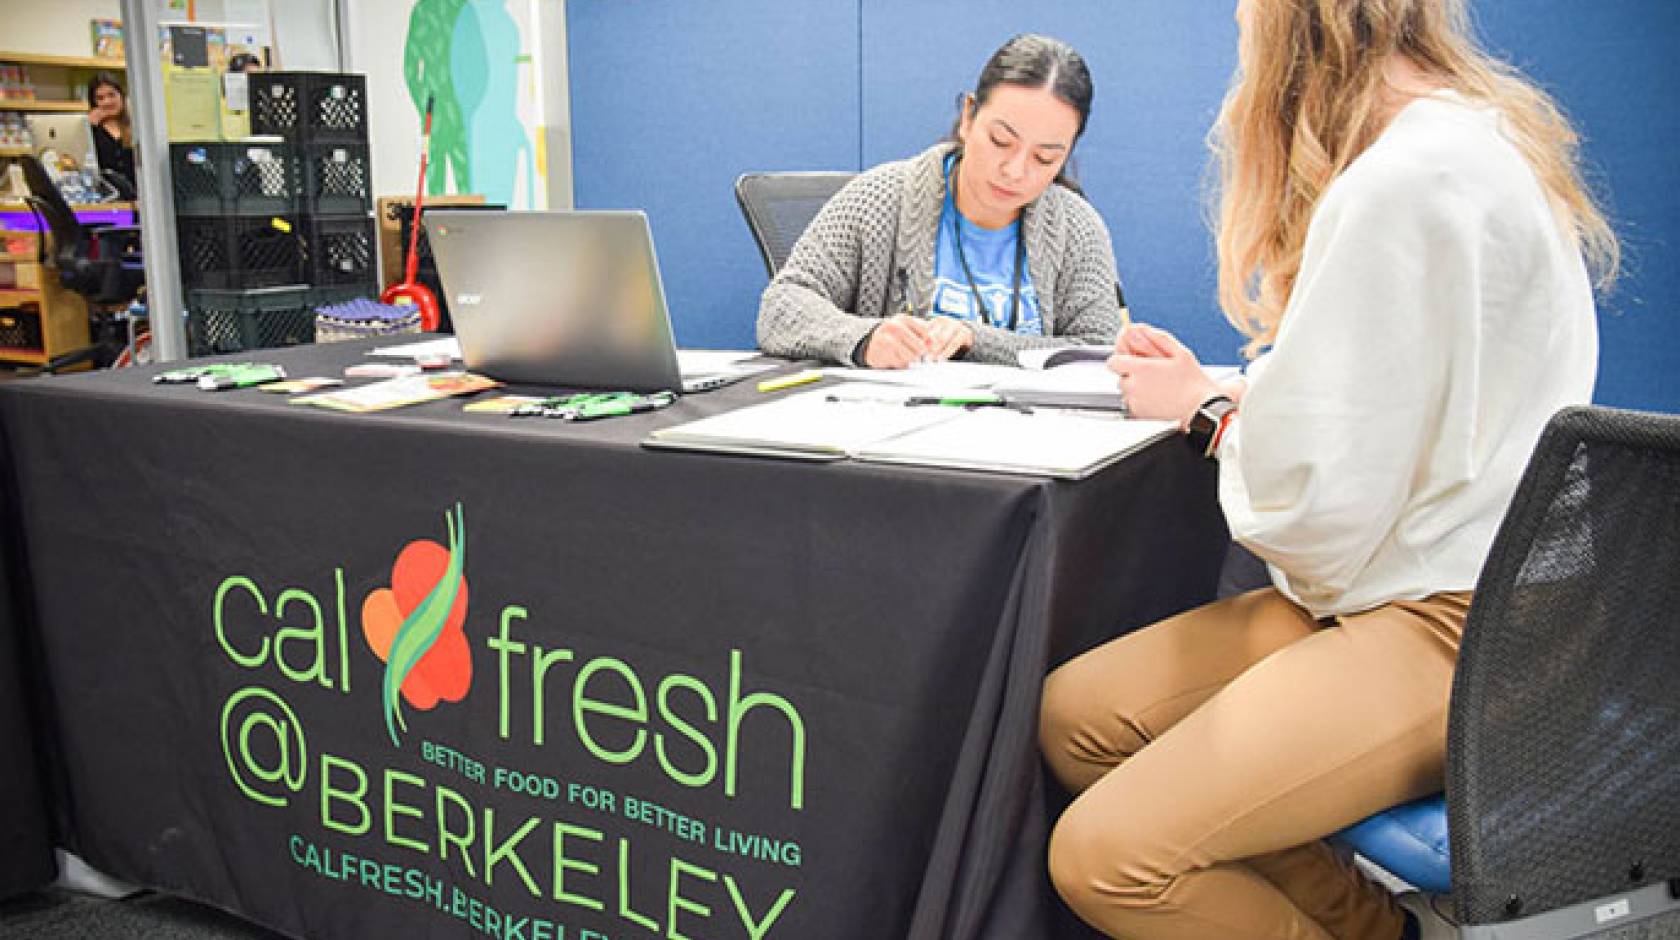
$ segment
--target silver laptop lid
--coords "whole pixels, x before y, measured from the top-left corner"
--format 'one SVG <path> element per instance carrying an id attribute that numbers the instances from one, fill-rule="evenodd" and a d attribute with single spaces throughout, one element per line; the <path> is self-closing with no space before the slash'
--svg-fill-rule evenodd
<path id="1" fill-rule="evenodd" d="M 678 359 L 646 214 L 639 211 L 546 211 L 490 212 L 439 210 L 425 212 L 424 222 L 467 369 L 509 382 L 587 389 L 681 391 Z"/>
<path id="2" fill-rule="evenodd" d="M 34 152 L 55 176 L 59 170 L 71 168 L 64 163 L 64 157 L 76 168 L 98 172 L 96 148 L 92 137 L 92 127 L 85 113 L 70 114 L 29 114 L 25 119 L 34 141 Z"/>

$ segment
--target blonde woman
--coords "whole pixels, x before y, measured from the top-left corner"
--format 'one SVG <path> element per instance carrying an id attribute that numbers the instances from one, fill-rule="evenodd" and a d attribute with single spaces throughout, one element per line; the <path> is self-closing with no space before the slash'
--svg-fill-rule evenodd
<path id="1" fill-rule="evenodd" d="M 1241 0 L 1239 71 L 1214 134 L 1223 172 L 1218 238 L 1222 306 L 1261 354 L 1242 383 L 1217 388 L 1173 336 L 1142 324 L 1123 331 L 1111 362 L 1135 414 L 1181 421 L 1197 452 L 1219 461 L 1221 502 L 1234 536 L 1268 562 L 1275 586 L 1194 610 L 1114 641 L 1060 668 L 1046 681 L 1042 748 L 1057 777 L 1078 796 L 1058 824 L 1050 848 L 1050 870 L 1060 893 L 1090 925 L 1127 940 L 1388 940 L 1451 935 L 1449 926 L 1414 897 L 1398 905 L 1319 840 L 1371 813 L 1442 788 L 1448 696 L 1461 631 L 1477 574 L 1545 420 L 1561 406 L 1590 400 L 1597 362 L 1591 263 L 1607 283 L 1616 268 L 1616 240 L 1580 182 L 1574 132 L 1543 93 L 1475 46 L 1463 0 Z"/>

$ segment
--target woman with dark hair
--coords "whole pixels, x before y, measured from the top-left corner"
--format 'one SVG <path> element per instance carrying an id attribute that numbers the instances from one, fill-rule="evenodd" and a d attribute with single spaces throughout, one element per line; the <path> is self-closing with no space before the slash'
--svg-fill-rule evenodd
<path id="1" fill-rule="evenodd" d="M 1015 365 L 1018 350 L 1074 343 L 1111 343 L 1123 318 L 1108 230 L 1068 177 L 1068 160 L 1088 121 L 1094 91 L 1086 64 L 1076 51 L 1060 40 L 1028 33 L 1012 38 L 988 60 L 972 93 L 963 94 L 953 135 L 918 156 L 870 169 L 835 195 L 812 222 L 762 296 L 757 326 L 759 345 L 770 354 L 884 368 L 903 368 L 915 362 L 959 358 Z"/>
<path id="2" fill-rule="evenodd" d="M 100 170 L 119 174 L 131 185 L 135 179 L 135 170 L 132 127 L 123 87 L 109 73 L 98 73 L 88 85 L 87 100 L 90 110 L 88 115 Z"/>

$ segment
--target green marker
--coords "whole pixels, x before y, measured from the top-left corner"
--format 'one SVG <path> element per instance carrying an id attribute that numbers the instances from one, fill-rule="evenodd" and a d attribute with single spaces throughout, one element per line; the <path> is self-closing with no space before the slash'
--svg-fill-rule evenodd
<path id="1" fill-rule="evenodd" d="M 988 392 L 970 395 L 934 396 L 913 396 L 905 400 L 906 406 L 933 405 L 964 407 L 1004 406 L 1008 403 L 1000 396 Z"/>

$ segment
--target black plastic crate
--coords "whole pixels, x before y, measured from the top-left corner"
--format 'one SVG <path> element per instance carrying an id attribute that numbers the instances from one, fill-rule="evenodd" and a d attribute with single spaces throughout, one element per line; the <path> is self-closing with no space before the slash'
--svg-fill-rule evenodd
<path id="1" fill-rule="evenodd" d="M 315 333 L 311 290 L 302 284 L 249 290 L 196 290 L 187 292 L 187 329 L 190 353 L 194 356 L 223 354 L 313 342 Z"/>
<path id="2" fill-rule="evenodd" d="M 269 72 L 251 74 L 250 87 L 252 132 L 261 135 L 278 135 L 299 143 L 328 142 L 363 143 L 367 142 L 367 99 L 364 75 L 300 72 Z"/>
<path id="3" fill-rule="evenodd" d="M 399 244 L 401 264 L 406 264 L 407 254 L 414 211 L 413 204 L 395 204 L 387 203 L 388 216 L 397 220 L 399 231 Z M 435 264 L 426 224 L 423 220 L 416 251 L 419 271 L 435 273 Z M 450 204 L 436 208 L 449 211 L 504 211 L 506 207 L 501 204 L 472 204 L 458 205 Z"/>
<path id="4" fill-rule="evenodd" d="M 374 220 L 365 216 L 305 218 L 303 229 L 304 272 L 306 281 L 316 286 L 369 283 L 377 276 Z"/>
<path id="5" fill-rule="evenodd" d="M 301 278 L 302 255 L 297 216 L 263 218 L 217 217 L 183 217 L 178 219 L 179 251 L 183 284 L 189 288 L 240 290 L 298 283 Z"/>
<path id="6" fill-rule="evenodd" d="M 176 213 L 182 215 L 285 215 L 295 212 L 304 187 L 296 146 L 285 142 L 254 142 L 176 143 L 170 147 Z"/>
<path id="7" fill-rule="evenodd" d="M 372 206 L 370 153 L 368 145 L 348 143 L 311 143 L 301 147 L 304 186 L 300 210 L 307 214 L 323 215 L 361 215 L 367 213 Z"/>
<path id="8" fill-rule="evenodd" d="M 0 348 L 16 350 L 39 350 L 43 348 L 43 340 L 40 317 L 37 311 L 26 310 L 15 308 L 0 309 Z"/>

